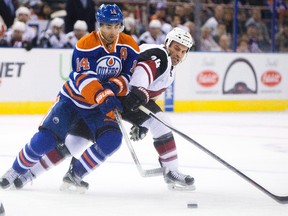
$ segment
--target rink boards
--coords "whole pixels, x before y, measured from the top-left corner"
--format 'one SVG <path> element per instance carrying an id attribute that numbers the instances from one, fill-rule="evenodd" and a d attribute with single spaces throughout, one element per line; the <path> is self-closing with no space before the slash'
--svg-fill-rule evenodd
<path id="1" fill-rule="evenodd" d="M 184 112 L 199 111 L 273 111 L 287 110 L 288 106 L 288 73 L 287 54 L 254 54 L 224 53 L 217 52 L 211 53 L 191 53 L 187 54 L 187 59 L 177 67 L 176 79 L 174 85 L 166 91 L 165 96 L 159 98 L 159 104 L 164 106 L 166 111 Z M 0 114 L 43 114 L 49 109 L 53 102 L 61 87 L 67 78 L 71 69 L 71 61 L 72 49 L 33 49 L 28 52 L 22 49 L 11 49 L 1 48 L 0 51 L 1 58 L 0 63 Z"/>

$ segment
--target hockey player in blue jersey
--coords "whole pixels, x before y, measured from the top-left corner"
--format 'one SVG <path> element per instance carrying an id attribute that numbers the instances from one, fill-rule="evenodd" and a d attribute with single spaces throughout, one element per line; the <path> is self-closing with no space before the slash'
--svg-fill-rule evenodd
<path id="1" fill-rule="evenodd" d="M 122 33 L 124 27 L 123 22 L 123 15 L 117 4 L 104 4 L 99 7 L 96 16 L 99 31 L 94 31 L 80 39 L 73 52 L 72 61 L 72 71 L 67 82 L 63 86 L 57 97 L 56 101 L 42 121 L 38 130 L 27 144 L 21 149 L 12 166 L 2 177 L 0 181 L 1 188 L 7 188 L 11 186 L 16 178 L 27 173 L 27 171 L 39 161 L 41 157 L 49 152 L 61 143 L 64 143 L 65 138 L 70 130 L 79 124 L 79 122 L 84 122 L 90 135 L 93 139 L 94 144 L 90 148 L 86 150 L 83 159 L 89 166 L 84 168 L 79 165 L 77 174 L 70 176 L 72 181 L 76 181 L 95 168 L 97 164 L 92 159 L 97 158 L 102 162 L 119 148 L 122 139 L 122 135 L 114 116 L 113 110 L 117 109 L 122 112 L 122 107 L 116 96 L 123 96 L 127 94 L 129 80 L 136 65 L 139 53 L 139 47 L 132 37 L 126 34 Z"/>
<path id="2" fill-rule="evenodd" d="M 155 148 L 159 155 L 159 160 L 162 166 L 167 168 L 167 172 L 164 176 L 165 181 L 170 185 L 184 187 L 190 190 L 194 190 L 194 178 L 188 175 L 180 173 L 178 169 L 178 160 L 175 141 L 172 133 L 169 129 L 137 109 L 139 105 L 144 105 L 154 112 L 158 117 L 163 118 L 167 121 L 167 116 L 162 112 L 160 108 L 155 102 L 156 98 L 175 80 L 175 67 L 184 59 L 187 52 L 193 45 L 193 40 L 190 34 L 179 28 L 176 28 L 167 34 L 165 45 L 157 45 L 149 44 L 140 46 L 141 51 L 137 65 L 129 83 L 130 87 L 130 93 L 125 97 L 119 97 L 123 105 L 125 110 L 122 114 L 123 119 L 133 124 L 131 133 L 133 141 L 143 139 L 149 128 L 153 136 Z M 73 156 L 89 144 L 89 139 L 92 139 L 89 134 L 85 123 L 81 122 L 72 128 L 65 140 L 65 145 L 59 145 L 46 155 L 44 155 L 40 162 L 33 166 L 30 171 L 18 177 L 14 182 L 15 187 L 20 189 L 28 182 L 35 178 L 45 171 L 62 161 L 66 156 L 71 154 Z M 88 187 L 88 183 L 81 180 L 77 182 L 71 182 L 71 176 L 74 171 L 74 163 L 79 164 L 79 160 L 73 159 L 70 168 L 63 180 L 65 184 L 69 184 L 78 187 Z M 82 159 L 82 163 L 89 162 Z M 85 151 L 81 158 L 85 156 Z M 77 150 L 75 146 L 79 147 Z"/>

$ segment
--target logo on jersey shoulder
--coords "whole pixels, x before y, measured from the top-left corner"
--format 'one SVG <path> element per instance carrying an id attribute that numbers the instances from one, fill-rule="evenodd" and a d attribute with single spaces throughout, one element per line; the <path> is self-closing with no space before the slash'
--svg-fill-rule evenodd
<path id="1" fill-rule="evenodd" d="M 118 57 L 114 56 L 105 56 L 101 58 L 95 63 L 97 64 L 96 68 L 96 72 L 100 77 L 100 78 L 105 80 L 110 78 L 113 77 L 117 77 L 120 73 L 122 69 L 122 66 L 121 61 Z"/>

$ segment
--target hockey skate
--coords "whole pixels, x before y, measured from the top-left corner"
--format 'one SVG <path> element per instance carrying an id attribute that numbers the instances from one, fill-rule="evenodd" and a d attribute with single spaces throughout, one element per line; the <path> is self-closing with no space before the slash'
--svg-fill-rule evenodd
<path id="1" fill-rule="evenodd" d="M 189 175 L 187 175 L 183 174 L 176 170 L 174 171 L 169 171 L 169 170 L 165 172 L 164 179 L 167 184 L 168 184 L 168 188 L 171 190 L 190 191 L 195 191 L 194 178 Z"/>
<path id="2" fill-rule="evenodd" d="M 13 185 L 14 180 L 20 175 L 20 174 L 16 172 L 13 168 L 10 168 L 2 177 L 0 180 L 0 187 L 1 185 L 2 189 L 6 189 Z"/>
<path id="3" fill-rule="evenodd" d="M 78 176 L 73 172 L 72 167 L 71 165 L 68 171 L 63 178 L 63 183 L 59 190 L 63 191 L 72 192 L 81 193 L 81 194 L 86 192 L 87 189 L 88 191 L 89 185 L 87 182 L 83 181 L 81 177 Z"/>
<path id="4" fill-rule="evenodd" d="M 31 182 L 32 185 L 33 178 L 34 179 L 36 178 L 30 170 L 27 171 L 27 172 L 17 177 L 14 181 L 14 185 L 16 189 L 20 189 L 24 187 L 24 185 L 25 185 L 29 182 Z"/>

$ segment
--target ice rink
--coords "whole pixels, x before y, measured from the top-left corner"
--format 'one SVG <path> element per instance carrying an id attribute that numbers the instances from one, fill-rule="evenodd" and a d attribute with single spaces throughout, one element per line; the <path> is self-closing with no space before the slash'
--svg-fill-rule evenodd
<path id="1" fill-rule="evenodd" d="M 85 178 L 90 184 L 90 189 L 84 194 L 76 194 L 59 191 L 63 176 L 68 168 L 69 159 L 61 164 L 40 176 L 34 181 L 21 190 L 0 190 L 0 199 L 3 203 L 6 211 L 6 216 L 65 216 L 91 216 L 95 215 L 108 216 L 136 216 L 205 216 L 283 216 L 288 214 L 288 204 L 279 204 L 262 192 L 198 148 L 175 134 L 178 151 L 180 170 L 184 173 L 188 173 L 195 178 L 196 191 L 191 192 L 169 191 L 162 177 L 156 177 L 144 178 L 140 176 L 124 141 L 121 147 L 116 153 L 97 169 Z M 189 136 L 214 153 L 235 167 L 274 194 L 288 196 L 288 112 L 266 112 L 264 113 L 169 113 L 173 126 Z M 11 166 L 18 152 L 31 137 L 37 129 L 43 115 L 16 116 L 0 116 L 0 175 L 4 174 Z M 151 136 L 149 134 L 144 140 L 133 145 L 141 163 L 145 169 L 158 167 L 157 155 L 154 149 Z M 199 208 L 187 208 L 187 202 L 197 203 Z M 125 128 L 129 131 L 130 125 L 125 123 Z"/>

